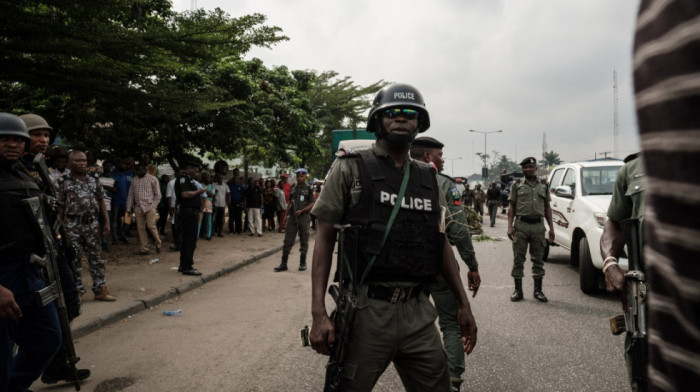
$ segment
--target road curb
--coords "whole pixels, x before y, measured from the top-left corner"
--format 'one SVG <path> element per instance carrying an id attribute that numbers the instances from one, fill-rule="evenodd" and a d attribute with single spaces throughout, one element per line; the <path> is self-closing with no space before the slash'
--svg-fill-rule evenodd
<path id="1" fill-rule="evenodd" d="M 111 325 L 138 313 L 195 289 L 246 266 L 270 256 L 282 250 L 283 246 L 277 246 L 267 250 L 236 263 L 232 264 L 212 273 L 192 279 L 177 286 L 168 288 L 166 291 L 152 296 L 148 298 L 135 300 L 120 309 L 110 312 L 72 330 L 73 339 L 78 339 L 86 336 L 103 328 Z M 297 238 L 294 243 L 298 243 L 299 239 Z M 310 237 L 315 236 L 314 232 Z"/>

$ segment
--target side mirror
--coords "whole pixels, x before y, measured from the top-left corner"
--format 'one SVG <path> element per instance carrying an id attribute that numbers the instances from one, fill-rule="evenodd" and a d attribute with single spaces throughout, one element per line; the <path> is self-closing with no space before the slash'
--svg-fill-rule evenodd
<path id="1" fill-rule="evenodd" d="M 573 199 L 574 197 L 572 190 L 570 186 L 563 185 L 555 188 L 555 195 L 559 197 L 561 197 Z"/>

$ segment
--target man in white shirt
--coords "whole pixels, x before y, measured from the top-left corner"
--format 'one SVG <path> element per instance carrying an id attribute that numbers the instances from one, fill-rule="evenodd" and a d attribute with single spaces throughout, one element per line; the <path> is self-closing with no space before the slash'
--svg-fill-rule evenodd
<path id="1" fill-rule="evenodd" d="M 154 176 L 147 173 L 145 166 L 139 165 L 136 170 L 136 177 L 133 178 L 127 199 L 126 208 L 127 213 L 135 212 L 141 248 L 137 254 L 144 255 L 149 254 L 148 243 L 148 237 L 146 233 L 147 228 L 150 232 L 156 245 L 156 253 L 160 253 L 162 243 L 159 237 L 158 231 L 156 227 L 156 210 L 161 198 L 160 187 L 158 179 Z"/>

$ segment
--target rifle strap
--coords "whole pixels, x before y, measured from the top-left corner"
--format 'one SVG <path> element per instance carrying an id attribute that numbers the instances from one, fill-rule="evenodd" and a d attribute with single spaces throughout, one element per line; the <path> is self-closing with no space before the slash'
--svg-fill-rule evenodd
<path id="1" fill-rule="evenodd" d="M 392 227 L 401 205 L 410 175 L 410 159 L 407 159 L 404 166 L 404 174 L 397 198 L 388 221 L 382 241 L 382 249 L 384 245 Z M 358 287 L 362 285 L 365 281 L 371 268 L 376 260 L 377 255 L 373 255 L 364 271 L 362 276 L 359 282 Z"/>

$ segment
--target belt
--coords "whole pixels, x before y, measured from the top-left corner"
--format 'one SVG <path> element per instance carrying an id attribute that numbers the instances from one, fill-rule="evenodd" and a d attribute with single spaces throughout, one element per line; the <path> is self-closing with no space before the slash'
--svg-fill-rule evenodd
<path id="1" fill-rule="evenodd" d="M 88 214 L 76 215 L 67 214 L 66 216 L 68 219 L 81 221 L 79 222 L 84 223 L 90 223 L 96 219 L 96 216 L 92 214 Z"/>
<path id="2" fill-rule="evenodd" d="M 537 217 L 521 216 L 517 216 L 517 220 L 527 223 L 541 223 L 542 221 L 542 217 Z"/>
<path id="3" fill-rule="evenodd" d="M 374 299 L 386 301 L 393 303 L 401 302 L 405 302 L 410 299 L 417 297 L 423 290 L 425 286 L 397 287 L 392 287 L 373 285 L 368 285 L 368 297 Z"/>

